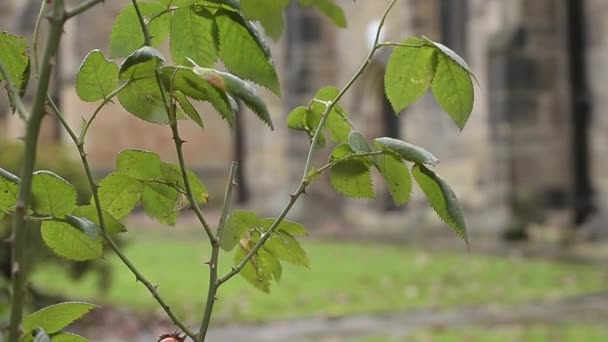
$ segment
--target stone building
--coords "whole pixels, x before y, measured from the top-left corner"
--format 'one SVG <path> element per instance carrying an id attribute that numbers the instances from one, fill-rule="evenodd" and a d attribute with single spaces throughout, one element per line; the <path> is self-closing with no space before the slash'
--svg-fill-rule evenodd
<path id="1" fill-rule="evenodd" d="M 474 112 L 462 134 L 428 94 L 398 116 L 394 115 L 384 95 L 383 75 L 390 51 L 381 51 L 374 59 L 371 66 L 343 103 L 366 137 L 393 136 L 423 146 L 436 154 L 442 162 L 437 170 L 453 187 L 458 194 L 472 230 L 493 231 L 525 227 L 533 221 L 564 228 L 579 225 L 594 217 L 602 217 L 608 206 L 608 117 L 601 114 L 608 90 L 602 83 L 608 80 L 608 3 L 602 0 L 400 0 L 390 16 L 383 34 L 385 40 L 398 41 L 413 35 L 425 35 L 448 45 L 466 58 L 479 81 Z M 273 45 L 275 60 L 284 90 L 283 99 L 266 94 L 278 130 L 270 132 L 250 115 L 241 115 L 240 130 L 233 132 L 203 105 L 207 129 L 203 132 L 192 124 L 183 124 L 187 156 L 216 196 L 220 196 L 229 162 L 237 158 L 243 165 L 240 190 L 242 199 L 250 198 L 248 204 L 275 213 L 299 179 L 308 147 L 306 136 L 282 128 L 289 110 L 310 100 L 317 89 L 325 85 L 344 85 L 369 51 L 370 37 L 388 1 L 382 0 L 340 0 L 350 21 L 347 31 L 336 28 L 317 12 L 290 5 L 285 14 L 289 26 L 282 40 Z M 346 200 L 334 193 L 325 180 L 312 188 L 311 197 L 304 200 L 294 216 L 305 216 L 305 207 L 320 216 L 340 215 L 355 222 L 376 225 L 439 224 L 418 192 L 408 207 L 396 209 L 391 204 L 386 190 L 379 180 L 376 187 L 379 201 Z M 74 73 L 87 52 L 94 48 L 106 47 L 112 21 L 126 1 L 111 0 L 74 21 L 67 27 L 58 79 L 62 86 L 58 95 L 71 123 L 77 127 L 81 116 L 89 115 L 95 107 L 78 101 L 73 89 Z M 169 129 L 136 120 L 114 105 L 106 109 L 94 126 L 87 148 L 99 174 L 113 169 L 113 156 L 123 148 L 136 147 L 154 150 L 171 160 L 173 152 Z M 10 13 L 27 13 L 20 1 L 0 4 L 0 17 Z M 9 135 L 17 134 L 16 125 L 5 119 L 4 128 Z M 50 138 L 66 139 L 59 134 L 49 134 Z M 318 160 L 326 158 L 328 151 L 323 151 Z"/>

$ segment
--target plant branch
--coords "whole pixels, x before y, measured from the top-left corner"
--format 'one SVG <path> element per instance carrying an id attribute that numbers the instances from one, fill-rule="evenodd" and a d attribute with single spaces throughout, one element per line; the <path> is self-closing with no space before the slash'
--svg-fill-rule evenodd
<path id="1" fill-rule="evenodd" d="M 244 266 L 245 266 L 276 230 L 301 195 L 305 192 L 306 186 L 310 183 L 309 174 L 309 170 L 312 159 L 312 155 L 323 128 L 331 111 L 344 95 L 361 75 L 370 63 L 373 56 L 379 47 L 377 46 L 379 41 L 381 31 L 388 15 L 397 0 L 392 0 L 386 9 L 378 27 L 375 38 L 374 46 L 362 64 L 354 75 L 338 94 L 335 99 L 326 104 L 326 108 L 322 115 L 322 118 L 314 134 L 309 151 L 304 169 L 304 174 L 300 183 L 295 193 L 290 195 L 290 200 L 270 227 L 266 233 L 262 234 L 260 239 L 238 265 L 234 267 L 231 271 L 219 280 L 219 285 L 221 285 L 240 272 Z M 380 151 L 368 153 L 358 155 L 360 156 L 380 154 Z M 330 165 L 325 165 L 324 170 L 330 167 Z"/>
<path id="2" fill-rule="evenodd" d="M 20 92 L 16 87 L 8 72 L 8 71 L 0 59 L 0 73 L 2 77 L 6 83 L 6 89 L 10 92 L 12 101 L 20 117 L 24 120 L 28 120 L 30 114 L 25 107 L 22 100 Z"/>
<path id="3" fill-rule="evenodd" d="M 175 325 L 181 329 L 186 335 L 193 339 L 196 337 L 195 333 L 188 328 L 186 324 L 182 322 L 180 318 L 175 315 L 168 304 L 162 298 L 158 292 L 157 287 L 152 284 L 137 268 L 118 246 L 107 231 L 105 220 L 98 191 L 98 187 L 93 178 L 92 173 L 86 152 L 83 143 L 63 118 L 62 114 L 55 104 L 51 101 L 49 101 L 51 108 L 75 144 L 79 152 L 80 157 L 92 194 L 96 209 L 101 231 L 104 238 L 108 245 L 134 275 L 137 281 L 142 283 L 152 295 Z"/>
<path id="4" fill-rule="evenodd" d="M 116 89 L 105 98 L 102 102 L 96 109 L 91 117 L 87 120 L 85 122 L 82 129 L 78 139 L 80 143 L 84 143 L 84 140 L 89 129 L 92 123 L 96 118 L 100 111 L 116 96 L 124 89 L 130 84 L 131 80 L 129 80 L 123 84 Z"/>
<path id="5" fill-rule="evenodd" d="M 46 6 L 47 1 L 42 1 L 38 15 L 36 21 L 33 34 L 32 43 L 33 57 L 34 61 L 33 65 L 34 75 L 37 80 L 38 78 L 40 64 L 39 66 L 38 40 L 39 34 L 42 20 Z"/>
<path id="6" fill-rule="evenodd" d="M 380 47 L 378 45 L 382 29 L 387 17 L 397 0 L 392 0 L 386 9 L 378 26 L 374 41 L 373 47 L 366 58 L 357 71 L 342 89 L 336 97 L 327 106 L 318 125 L 313 137 L 305 165 L 303 178 L 305 178 L 311 166 L 314 149 L 317 144 L 320 134 L 323 129 L 331 111 L 344 95 L 354 84 L 371 62 L 374 55 Z"/>
<path id="7" fill-rule="evenodd" d="M 238 167 L 238 162 L 233 161 L 231 164 L 229 180 L 225 193 L 221 216 L 218 225 L 217 237 L 221 241 L 223 235 L 223 231 L 226 220 L 231 206 L 233 189 L 236 185 L 236 175 Z"/>
<path id="8" fill-rule="evenodd" d="M 89 0 L 82 3 L 76 7 L 66 12 L 66 19 L 69 19 L 82 13 L 94 6 L 105 1 L 106 0 Z"/>
<path id="9" fill-rule="evenodd" d="M 137 0 L 132 0 L 132 3 L 134 7 L 141 27 L 144 38 L 144 45 L 149 46 L 151 46 L 151 37 L 147 25 L 139 7 L 138 2 Z"/>
<path id="10" fill-rule="evenodd" d="M 375 45 L 379 48 L 386 47 L 402 47 L 415 48 L 419 48 L 424 46 L 424 44 L 412 44 L 400 43 L 387 42 L 383 43 L 379 43 Z"/>
<path id="11" fill-rule="evenodd" d="M 241 271 L 243 267 L 244 267 L 271 236 L 273 234 L 302 194 L 305 193 L 305 189 L 308 184 L 308 180 L 302 180 L 298 188 L 295 193 L 290 195 L 290 200 L 269 228 L 268 231 L 262 234 L 260 239 L 238 265 L 232 268 L 232 270 L 223 277 L 218 280 L 218 286 L 221 286 Z"/>
<path id="12" fill-rule="evenodd" d="M 387 153 L 384 151 L 373 151 L 371 152 L 355 153 L 339 159 L 334 160 L 327 164 L 315 170 L 308 173 L 306 179 L 310 182 L 315 178 L 322 174 L 322 173 L 328 169 L 330 169 L 336 165 L 347 161 L 363 157 L 373 156 L 377 155 L 381 155 Z"/>
<path id="13" fill-rule="evenodd" d="M 63 25 L 65 21 L 65 9 L 63 0 L 54 0 L 52 15 L 50 19 L 50 27 L 40 72 L 40 79 L 37 86 L 36 95 L 30 116 L 27 121 L 25 141 L 24 161 L 21 173 L 21 180 L 19 188 L 19 194 L 15 208 L 15 213 L 13 217 L 13 223 L 11 240 L 12 244 L 12 259 L 11 263 L 12 285 L 12 295 L 8 342 L 18 342 L 21 334 L 21 324 L 23 316 L 24 295 L 26 282 L 25 255 L 25 249 L 27 242 L 27 235 L 25 219 L 31 196 L 32 176 L 36 159 L 38 139 L 51 77 L 63 31 Z"/>
<path id="14" fill-rule="evenodd" d="M 210 268 L 210 276 L 207 299 L 203 317 L 197 336 L 197 342 L 204 342 L 210 323 L 214 305 L 217 299 L 217 291 L 220 285 L 218 278 L 218 266 L 220 247 L 219 243 L 212 245 L 212 253 L 210 262 L 208 263 Z M 218 226 L 217 236 L 220 241 L 221 239 L 223 228 L 231 205 L 233 188 L 235 185 L 236 173 L 238 166 L 238 162 L 232 162 L 227 186 L 224 198 L 224 203 L 220 220 Z"/>
<path id="15" fill-rule="evenodd" d="M 204 217 L 192 190 L 190 182 L 183 152 L 183 144 L 185 141 L 181 139 L 179 132 L 177 119 L 176 119 L 173 107 L 168 98 L 158 68 L 155 71 L 156 80 L 160 90 L 165 109 L 168 115 L 179 163 L 180 168 L 190 206 L 195 213 L 198 219 L 202 225 L 212 245 L 219 244 L 219 241 L 213 233 L 212 229 Z M 137 14 L 138 18 L 144 36 L 145 46 L 151 46 L 151 41 L 148 28 L 144 18 L 141 13 L 137 0 L 132 0 L 133 5 Z"/>

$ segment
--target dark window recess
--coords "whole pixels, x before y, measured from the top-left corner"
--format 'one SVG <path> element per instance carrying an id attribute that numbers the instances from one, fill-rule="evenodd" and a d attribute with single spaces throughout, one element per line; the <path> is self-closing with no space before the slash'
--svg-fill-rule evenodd
<path id="1" fill-rule="evenodd" d="M 246 162 L 245 134 L 245 130 L 242 129 L 243 120 L 242 119 L 244 108 L 243 104 L 239 102 L 238 107 L 239 109 L 235 117 L 233 149 L 234 159 L 238 162 L 238 166 L 235 180 L 237 185 L 235 188 L 236 192 L 236 203 L 245 203 L 249 200 L 250 196 L 245 174 Z"/>
<path id="2" fill-rule="evenodd" d="M 595 211 L 594 196 L 590 173 L 589 146 L 589 128 L 592 110 L 589 95 L 586 59 L 586 36 L 584 10 L 586 0 L 567 0 L 568 5 L 569 49 L 570 90 L 572 99 L 571 108 L 573 171 L 573 181 L 575 224 L 582 224 Z"/>
<path id="3" fill-rule="evenodd" d="M 384 94 L 384 92 L 381 92 L 383 101 L 382 104 L 382 108 L 383 136 L 392 138 L 399 139 L 401 135 L 401 130 L 400 126 L 399 117 L 395 113 L 390 103 Z M 383 195 L 382 203 L 382 210 L 387 211 L 395 211 L 400 210 L 400 207 L 396 206 L 389 191 L 385 191 L 387 192 Z"/>
<path id="4" fill-rule="evenodd" d="M 469 8 L 468 9 L 469 0 L 439 0 L 439 11 L 441 31 L 441 39 L 443 43 L 460 55 L 466 58 L 467 46 L 467 27 Z"/>
<path id="5" fill-rule="evenodd" d="M 301 33 L 300 42 L 314 42 L 320 40 L 322 36 L 321 25 L 319 18 L 314 16 L 305 14 L 301 18 L 301 20 L 299 24 L 301 28 Z"/>

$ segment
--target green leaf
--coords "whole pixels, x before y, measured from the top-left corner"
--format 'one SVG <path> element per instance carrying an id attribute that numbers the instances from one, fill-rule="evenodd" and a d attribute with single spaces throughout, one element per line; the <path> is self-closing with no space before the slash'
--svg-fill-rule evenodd
<path id="1" fill-rule="evenodd" d="M 162 163 L 160 157 L 155 153 L 138 149 L 126 149 L 119 153 L 116 159 L 116 168 L 122 173 L 133 178 L 140 180 L 160 180 L 164 178 L 160 168 Z"/>
<path id="2" fill-rule="evenodd" d="M 44 221 L 41 227 L 41 235 L 46 245 L 56 254 L 71 260 L 80 261 L 93 260 L 99 258 L 103 255 L 103 246 L 101 237 L 92 240 L 83 232 L 67 223 L 56 221 Z"/>
<path id="3" fill-rule="evenodd" d="M 98 218 L 96 207 L 92 205 L 88 205 L 86 206 L 80 206 L 75 209 L 72 213 L 72 215 L 87 219 L 95 223 L 99 228 L 100 224 L 99 217 Z M 121 223 L 105 210 L 102 210 L 104 221 L 106 228 L 107 233 L 112 234 L 116 234 L 126 232 L 125 226 Z"/>
<path id="4" fill-rule="evenodd" d="M 163 76 L 168 84 L 167 89 L 173 89 L 181 92 L 185 95 L 196 100 L 209 102 L 221 116 L 231 127 L 234 123 L 235 114 L 238 110 L 236 102 L 227 94 L 217 89 L 212 85 L 197 75 L 191 70 L 179 69 L 177 70 L 173 67 L 164 67 L 161 72 Z M 173 82 L 173 87 L 170 86 Z"/>
<path id="5" fill-rule="evenodd" d="M 263 246 L 264 249 L 276 258 L 298 266 L 302 266 L 308 268 L 310 267 L 310 261 L 305 251 L 297 240 L 290 234 L 284 231 L 277 230 L 266 242 Z"/>
<path id="6" fill-rule="evenodd" d="M 67 222 L 87 235 L 91 240 L 95 240 L 100 234 L 100 228 L 98 224 L 87 218 L 70 215 L 67 215 L 66 218 Z"/>
<path id="7" fill-rule="evenodd" d="M 256 254 L 243 268 L 239 273 L 242 276 L 251 284 L 256 288 L 266 293 L 270 293 L 270 284 L 272 280 L 279 282 L 282 272 L 281 264 L 276 258 L 266 251 L 261 248 Z M 235 253 L 234 264 L 237 265 L 248 254 L 248 250 L 241 244 Z"/>
<path id="8" fill-rule="evenodd" d="M 47 333 L 52 334 L 58 332 L 85 315 L 89 312 L 97 307 L 96 305 L 87 303 L 75 302 L 69 302 L 49 306 L 35 312 L 27 316 L 23 320 L 23 329 L 27 334 L 38 327 L 44 329 Z"/>
<path id="9" fill-rule="evenodd" d="M 414 178 L 424 193 L 432 207 L 441 219 L 465 241 L 468 247 L 468 241 L 465 220 L 456 195 L 449 185 L 433 171 L 420 164 L 416 164 L 412 170 Z"/>
<path id="10" fill-rule="evenodd" d="M 392 197 L 397 206 L 402 205 L 408 202 L 411 196 L 412 190 L 412 181 L 410 173 L 406 165 L 399 158 L 394 155 L 389 153 L 384 155 L 378 156 L 375 159 L 377 167 L 385 180 Z"/>
<path id="11" fill-rule="evenodd" d="M 134 7 L 130 4 L 120 13 L 112 29 L 110 40 L 110 57 L 125 57 L 144 45 L 144 40 L 142 31 Z M 149 25 L 152 46 L 158 46 L 167 36 L 169 32 L 170 22 L 170 15 L 165 14 L 152 21 Z M 157 2 L 139 2 L 139 7 L 143 16 L 148 18 L 165 10 L 165 6 Z"/>
<path id="12" fill-rule="evenodd" d="M 99 195 L 102 208 L 119 221 L 120 220 L 130 214 L 135 207 L 139 202 L 145 188 L 144 183 L 121 173 L 112 173 L 99 183 Z"/>
<path id="13" fill-rule="evenodd" d="M 332 186 L 336 191 L 349 197 L 358 198 L 375 198 L 372 180 L 370 172 L 370 167 L 364 162 L 360 160 L 347 160 L 334 165 L 330 170 L 330 181 Z"/>
<path id="14" fill-rule="evenodd" d="M 437 101 L 441 106 L 457 124 L 462 129 L 463 129 L 473 109 L 474 95 L 473 85 L 470 74 L 447 56 L 440 53 L 438 60 L 439 60 L 435 77 L 432 84 L 432 91 Z"/>
<path id="15" fill-rule="evenodd" d="M 219 11 L 215 19 L 217 27 L 219 44 L 219 54 L 223 62 L 232 73 L 240 77 L 251 81 L 267 88 L 277 95 L 281 96 L 281 91 L 278 77 L 270 56 L 270 53 L 254 26 L 248 24 L 238 13 L 226 11 Z"/>
<path id="16" fill-rule="evenodd" d="M 152 47 L 144 46 L 129 55 L 120 66 L 119 75 L 119 79 L 124 80 L 130 79 L 138 77 L 152 76 L 159 65 L 163 64 L 165 60 L 160 51 Z"/>
<path id="17" fill-rule="evenodd" d="M 287 124 L 288 128 L 296 130 L 306 130 L 307 116 L 307 107 L 303 106 L 299 106 L 291 111 L 287 118 Z"/>
<path id="18" fill-rule="evenodd" d="M 163 224 L 174 226 L 179 215 L 179 210 L 176 206 L 178 198 L 178 191 L 174 188 L 167 185 L 151 182 L 147 182 L 141 199 L 144 211 L 148 216 Z"/>
<path id="19" fill-rule="evenodd" d="M 443 54 L 457 64 L 466 71 L 472 76 L 473 76 L 472 70 L 465 60 L 461 57 L 455 52 L 446 46 L 440 43 L 433 41 L 426 37 L 423 37 L 423 41 L 425 45 L 429 45 L 436 48 Z"/>
<path id="20" fill-rule="evenodd" d="M 262 98 L 258 95 L 256 91 L 250 84 L 231 74 L 215 70 L 198 67 L 194 67 L 193 71 L 203 79 L 211 84 L 216 88 L 222 91 L 230 93 L 243 101 L 256 115 L 259 119 L 273 129 L 273 125 L 267 108 Z"/>
<path id="21" fill-rule="evenodd" d="M 289 3 L 289 0 L 241 0 L 240 5 L 243 13 L 248 20 L 256 20 L 260 22 L 264 28 L 266 33 L 275 41 L 279 39 L 284 29 L 283 10 L 285 6 Z"/>
<path id="22" fill-rule="evenodd" d="M 107 59 L 100 50 L 93 50 L 88 54 L 78 70 L 76 78 L 76 93 L 81 100 L 88 102 L 93 102 L 107 98 L 118 85 L 118 80 L 119 68 L 115 63 Z"/>
<path id="23" fill-rule="evenodd" d="M 440 162 L 433 154 L 418 146 L 393 138 L 384 137 L 382 138 L 378 138 L 374 140 L 377 147 L 386 151 L 390 151 L 395 153 L 405 160 L 416 163 L 435 166 Z"/>
<path id="24" fill-rule="evenodd" d="M 87 342 L 88 340 L 82 336 L 70 333 L 60 333 L 56 334 L 53 334 L 52 338 L 52 342 Z"/>
<path id="25" fill-rule="evenodd" d="M 281 231 L 293 235 L 298 235 L 305 236 L 308 234 L 306 228 L 301 224 L 290 221 L 284 220 L 278 225 L 277 231 Z M 261 220 L 263 227 L 263 231 L 267 231 L 274 222 L 276 220 L 273 218 L 265 218 Z"/>
<path id="26" fill-rule="evenodd" d="M 391 103 L 394 110 L 398 113 L 413 103 L 426 93 L 434 78 L 438 59 L 436 49 L 423 45 L 423 41 L 417 38 L 409 38 L 402 43 L 414 46 L 408 47 L 402 46 L 395 48 L 389 59 L 385 76 L 385 90 L 388 98 Z"/>
<path id="27" fill-rule="evenodd" d="M 164 104 L 159 86 L 154 78 L 146 78 L 130 82 L 118 95 L 119 102 L 128 112 L 141 119 L 152 123 L 163 124 L 169 124 L 169 119 Z"/>
<path id="28" fill-rule="evenodd" d="M 188 99 L 183 93 L 179 91 L 174 91 L 173 96 L 181 108 L 189 118 L 202 128 L 204 129 L 204 124 L 202 119 L 200 115 L 196 109 Z"/>
<path id="29" fill-rule="evenodd" d="M 233 249 L 241 239 L 250 229 L 255 227 L 260 228 L 263 226 L 263 222 L 255 213 L 246 211 L 236 211 L 230 215 L 225 224 L 222 234 L 220 243 L 222 248 L 226 251 L 229 251 Z"/>
<path id="30" fill-rule="evenodd" d="M 350 131 L 350 126 L 346 120 L 348 114 L 337 102 L 329 113 L 329 116 L 326 121 L 325 127 L 330 133 L 331 140 L 337 143 L 343 143 L 347 142 Z M 315 113 L 314 116 L 320 118 L 322 114 L 326 111 L 327 105 L 325 104 L 335 100 L 340 91 L 335 87 L 327 86 L 322 88 L 316 93 L 315 98 L 317 101 L 314 101 L 311 106 L 311 111 Z M 317 125 L 313 126 L 316 130 Z M 320 103 L 318 101 L 325 102 L 326 103 Z M 314 130 L 312 132 L 314 135 Z"/>
<path id="31" fill-rule="evenodd" d="M 41 328 L 37 328 L 32 332 L 33 340 L 35 342 L 51 342 L 51 339 L 49 335 Z"/>
<path id="32" fill-rule="evenodd" d="M 0 169 L 0 212 L 5 211 L 12 211 L 18 197 L 18 191 L 20 180 L 18 177 L 12 174 L 1 168 Z"/>
<path id="33" fill-rule="evenodd" d="M 351 149 L 355 152 L 360 153 L 368 153 L 372 151 L 365 138 L 358 132 L 352 132 L 348 137 L 348 144 Z"/>
<path id="34" fill-rule="evenodd" d="M 0 32 L 0 59 L 7 71 L 9 76 L 17 88 L 18 89 L 23 89 L 23 85 L 27 83 L 29 79 L 28 67 L 29 63 L 28 44 L 28 40 L 22 37 L 10 34 L 6 32 Z M 3 80 L 2 75 L 0 75 L 0 81 Z"/>
<path id="35" fill-rule="evenodd" d="M 334 24 L 338 26 L 343 28 L 347 26 L 346 17 L 341 7 L 335 4 L 334 0 L 299 0 L 300 5 L 304 7 L 309 7 L 313 6 L 317 8 L 334 22 Z"/>
<path id="36" fill-rule="evenodd" d="M 203 204 L 207 202 L 209 195 L 208 191 L 206 187 L 197 176 L 195 173 L 190 170 L 187 170 L 187 175 L 191 189 L 195 198 L 199 204 Z M 185 185 L 180 169 L 179 165 L 171 163 L 166 163 L 162 162 L 161 169 L 162 173 L 165 180 L 174 182 L 179 188 L 181 192 L 185 192 Z"/>
<path id="37" fill-rule="evenodd" d="M 195 12 L 194 7 L 185 7 L 174 11 L 171 21 L 170 48 L 173 60 L 176 65 L 188 65 L 186 57 L 192 59 L 199 65 L 206 67 L 213 67 L 217 59 L 218 53 L 212 29 L 214 24 L 213 16 L 207 9 L 201 9 Z"/>
<path id="38" fill-rule="evenodd" d="M 56 174 L 49 171 L 38 171 L 33 174 L 32 183 L 32 201 L 31 205 L 33 210 L 38 214 L 61 218 L 73 211 L 76 206 L 77 194 L 75 187 L 67 181 Z"/>

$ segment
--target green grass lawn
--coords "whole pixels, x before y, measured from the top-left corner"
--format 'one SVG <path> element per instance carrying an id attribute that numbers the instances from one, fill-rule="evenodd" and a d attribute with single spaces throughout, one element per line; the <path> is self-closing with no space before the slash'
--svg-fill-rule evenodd
<path id="1" fill-rule="evenodd" d="M 221 288 L 215 317 L 216 322 L 257 321 L 319 315 L 334 316 L 354 313 L 383 312 L 415 308 L 452 307 L 463 305 L 490 304 L 505 305 L 524 302 L 531 299 L 549 299 L 608 289 L 608 271 L 599 267 L 502 258 L 462 253 L 430 253 L 392 246 L 338 242 L 307 241 L 306 246 L 312 265 L 310 270 L 286 266 L 281 283 L 274 286 L 270 295 L 259 292 L 238 276 Z M 193 319 L 200 315 L 206 294 L 208 268 L 204 263 L 208 257 L 207 242 L 139 230 L 128 233 L 131 238 L 124 251 L 148 278 L 158 286 L 161 294 L 177 312 Z M 106 262 L 112 263 L 114 280 L 108 294 L 99 294 L 94 276 L 85 277 L 82 282 L 72 283 L 60 267 L 40 269 L 33 275 L 33 283 L 50 292 L 97 303 L 123 306 L 142 312 L 159 311 L 149 294 L 119 262 L 116 257 L 108 253 Z M 229 269 L 232 256 L 224 256 L 224 262 L 220 268 L 223 273 Z"/>
<path id="2" fill-rule="evenodd" d="M 556 326 L 545 326 L 541 325 L 533 326 L 503 326 L 490 329 L 488 328 L 466 328 L 446 330 L 433 330 L 421 332 L 405 338 L 397 338 L 373 337 L 348 342 L 549 342 L 603 342 L 608 341 L 608 328 L 597 326 L 574 325 Z M 335 342 L 343 342 L 338 340 Z"/>

